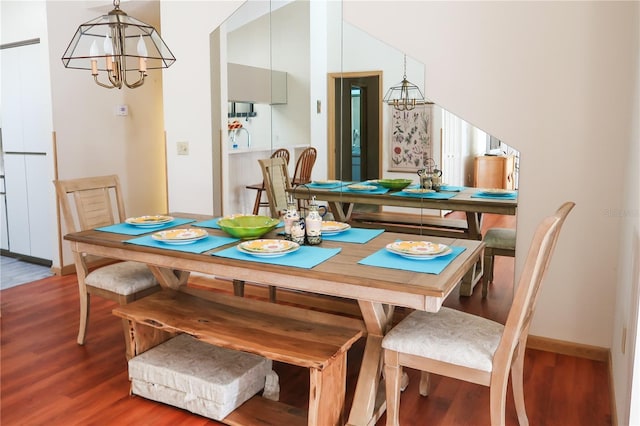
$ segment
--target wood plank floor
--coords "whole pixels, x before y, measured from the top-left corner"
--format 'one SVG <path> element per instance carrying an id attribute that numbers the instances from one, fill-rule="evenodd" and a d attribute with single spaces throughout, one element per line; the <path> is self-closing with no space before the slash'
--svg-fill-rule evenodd
<path id="1" fill-rule="evenodd" d="M 0 361 L 0 422 L 3 426 L 16 425 L 201 425 L 218 423 L 185 411 L 128 394 L 129 386 L 121 324 L 111 313 L 114 303 L 98 298 L 92 300 L 90 321 L 86 345 L 78 346 L 75 342 L 78 323 L 78 300 L 75 276 L 48 278 L 0 291 L 1 334 Z M 605 363 L 528 349 L 525 362 L 525 396 L 530 425 L 611 425 L 608 367 Z M 410 383 L 401 400 L 402 425 L 489 425 L 489 388 L 445 378 L 433 377 L 431 394 L 428 398 L 420 397 L 417 388 L 420 373 L 408 369 Z M 455 292 L 445 305 L 504 321 L 512 298 L 513 259 L 497 257 L 495 281 L 486 300 L 481 300 L 479 287 L 469 298 L 459 298 Z M 281 380 L 281 401 L 304 408 L 307 400 L 308 374 L 304 369 L 276 363 L 274 367 Z M 350 406 L 363 345 L 361 341 L 349 352 L 347 408 Z M 507 403 L 507 425 L 517 425 L 517 420 L 511 397 Z M 490 221 L 487 217 L 486 225 L 505 222 Z M 377 424 L 384 425 L 384 416 Z"/>

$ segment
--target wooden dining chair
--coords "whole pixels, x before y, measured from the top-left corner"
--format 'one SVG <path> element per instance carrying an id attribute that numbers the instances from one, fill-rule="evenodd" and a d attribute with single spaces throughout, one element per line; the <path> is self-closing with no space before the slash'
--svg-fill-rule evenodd
<path id="1" fill-rule="evenodd" d="M 90 296 L 95 295 L 116 301 L 122 305 L 157 291 L 160 287 L 152 273 L 145 264 L 130 261 L 118 262 L 112 259 L 97 258 L 78 253 L 74 253 L 80 300 L 80 321 L 77 344 L 84 345 L 90 308 Z M 119 180 L 116 175 L 54 181 L 59 204 L 64 218 L 67 234 L 123 222 L 126 218 Z M 128 328 L 125 328 L 125 341 L 129 344 Z"/>
<path id="2" fill-rule="evenodd" d="M 313 147 L 309 147 L 304 149 L 296 162 L 296 165 L 292 181 L 293 186 L 297 185 L 309 183 L 311 182 L 311 178 L 312 170 L 316 160 L 317 156 L 317 149 Z"/>
<path id="3" fill-rule="evenodd" d="M 562 226 L 568 214 L 574 206 L 574 202 L 566 202 L 551 216 L 543 220 L 535 232 L 505 325 L 474 315 L 443 307 L 436 313 L 414 311 L 404 319 L 385 336 L 382 342 L 384 353 L 387 411 L 387 425 L 399 425 L 400 386 L 403 366 L 421 370 L 420 394 L 427 396 L 429 389 L 429 372 L 490 387 L 490 412 L 491 426 L 504 425 L 507 387 L 510 371 L 517 415 L 520 425 L 529 425 L 524 403 L 523 368 L 526 342 L 540 287 L 547 270 Z"/>
<path id="4" fill-rule="evenodd" d="M 270 213 L 273 218 L 279 218 L 284 210 L 287 208 L 287 203 L 288 195 L 287 190 L 291 188 L 291 182 L 289 176 L 287 165 L 284 158 L 270 158 L 268 159 L 258 160 L 261 167 L 265 189 L 269 203 Z"/>
<path id="5" fill-rule="evenodd" d="M 516 230 L 511 228 L 490 228 L 486 233 L 483 239 L 485 244 L 484 253 L 483 279 L 482 290 L 482 297 L 486 298 L 488 291 L 488 286 L 493 282 L 494 262 L 495 256 L 502 256 L 515 257 L 516 245 Z"/>
<path id="6" fill-rule="evenodd" d="M 269 203 L 267 200 L 266 202 L 262 201 L 262 195 L 265 190 L 264 181 L 256 184 L 246 186 L 245 189 L 256 190 L 257 192 L 256 197 L 254 202 L 253 211 L 253 215 L 258 215 L 261 207 L 269 207 Z M 288 167 L 290 157 L 290 152 L 285 148 L 280 148 L 273 152 L 270 158 L 284 158 Z"/>

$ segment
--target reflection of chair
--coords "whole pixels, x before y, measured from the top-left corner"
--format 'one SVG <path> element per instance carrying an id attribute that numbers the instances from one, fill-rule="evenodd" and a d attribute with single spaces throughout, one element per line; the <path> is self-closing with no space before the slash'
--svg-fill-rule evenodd
<path id="1" fill-rule="evenodd" d="M 89 312 L 90 295 L 96 295 L 125 304 L 159 290 L 156 280 L 146 264 L 127 261 L 107 264 L 107 260 L 74 253 L 80 297 L 80 323 L 77 344 L 84 345 Z M 119 180 L 116 175 L 54 181 L 68 234 L 121 222 L 126 219 Z M 125 341 L 129 344 L 128 332 L 125 327 Z"/>
<path id="2" fill-rule="evenodd" d="M 265 189 L 264 182 L 246 186 L 247 189 L 256 190 L 257 192 L 255 202 L 254 201 L 253 214 L 255 215 L 259 214 L 260 207 L 268 207 L 270 203 L 262 201 L 262 194 Z M 272 153 L 271 158 L 277 158 L 281 157 L 285 159 L 287 165 L 289 164 L 290 154 L 288 150 L 284 148 L 280 148 Z"/>
<path id="3" fill-rule="evenodd" d="M 287 189 L 291 189 L 291 183 L 289 177 L 287 165 L 284 158 L 271 158 L 267 159 L 259 160 L 263 176 L 263 180 L 269 203 L 270 210 L 272 218 L 278 218 L 287 207 L 287 197 L 288 199 Z"/>
<path id="4" fill-rule="evenodd" d="M 490 387 L 490 417 L 492 425 L 504 425 L 507 385 L 510 371 L 518 420 L 521 425 L 528 424 L 525 408 L 523 388 L 523 366 L 526 341 L 539 289 L 549 264 L 562 224 L 575 203 L 567 202 L 561 206 L 555 214 L 542 221 L 534 236 L 505 326 L 481 317 L 443 307 L 438 313 L 414 311 L 389 332 L 383 340 L 386 382 L 387 414 L 387 425 L 399 425 L 400 380 L 403 366 L 421 370 L 423 375 L 420 384 L 420 393 L 426 396 L 428 392 L 429 372 L 475 383 Z"/>
<path id="5" fill-rule="evenodd" d="M 317 154 L 317 150 L 312 147 L 304 149 L 297 161 L 292 181 L 292 184 L 295 185 L 305 184 L 311 182 L 311 176 L 312 170 L 316 160 Z"/>
<path id="6" fill-rule="evenodd" d="M 486 233 L 483 239 L 485 244 L 484 255 L 484 273 L 482 291 L 483 298 L 487 296 L 488 285 L 493 282 L 494 256 L 498 255 L 503 256 L 515 257 L 516 241 L 516 230 L 508 228 L 491 228 Z"/>

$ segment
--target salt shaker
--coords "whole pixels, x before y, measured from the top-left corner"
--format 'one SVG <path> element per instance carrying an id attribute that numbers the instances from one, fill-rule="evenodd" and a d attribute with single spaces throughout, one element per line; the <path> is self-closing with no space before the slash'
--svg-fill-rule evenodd
<path id="1" fill-rule="evenodd" d="M 289 197 L 286 210 L 283 216 L 284 226 L 285 240 L 292 240 L 291 230 L 293 223 L 299 220 L 299 214 L 297 210 L 296 204 L 293 198 Z"/>
<path id="2" fill-rule="evenodd" d="M 316 245 L 321 243 L 322 241 L 321 231 L 322 227 L 322 218 L 319 212 L 318 206 L 315 202 L 315 196 L 309 206 L 309 212 L 306 218 L 305 222 L 307 242 L 310 245 Z"/>
<path id="3" fill-rule="evenodd" d="M 300 244 L 298 245 L 303 245 L 305 241 L 305 222 L 304 218 L 299 218 L 291 224 L 290 235 L 290 239 L 294 242 Z"/>

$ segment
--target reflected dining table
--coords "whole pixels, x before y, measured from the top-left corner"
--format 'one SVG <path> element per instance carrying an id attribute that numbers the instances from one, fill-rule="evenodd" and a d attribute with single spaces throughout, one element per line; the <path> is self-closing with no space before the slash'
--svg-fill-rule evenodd
<path id="1" fill-rule="evenodd" d="M 356 204 L 362 204 L 376 206 L 404 207 L 418 209 L 448 210 L 465 212 L 466 216 L 469 239 L 481 239 L 482 213 L 490 213 L 506 215 L 515 215 L 517 211 L 517 192 L 508 193 L 507 196 L 486 194 L 485 189 L 465 187 L 444 187 L 449 190 L 424 194 L 413 194 L 400 191 L 387 191 L 383 193 L 379 191 L 353 191 L 348 188 L 348 183 L 337 181 L 333 184 L 309 184 L 292 188 L 289 192 L 296 198 L 310 200 L 313 196 L 317 200 L 326 201 L 331 212 L 338 221 L 349 222 Z"/>
<path id="2" fill-rule="evenodd" d="M 201 252 L 182 251 L 181 246 L 143 245 L 130 243 L 136 238 L 148 237 L 152 232 L 136 237 L 121 233 L 89 230 L 65 235 L 73 252 L 145 263 L 152 270 L 162 287 L 179 291 L 186 288 L 189 274 L 193 272 L 232 279 L 238 282 L 249 282 L 281 288 L 357 300 L 367 332 L 365 347 L 352 405 L 347 424 L 354 425 L 374 424 L 385 410 L 384 385 L 380 386 L 382 355 L 381 341 L 392 322 L 394 306 L 433 312 L 438 311 L 447 297 L 461 281 L 472 280 L 484 246 L 481 241 L 466 239 L 423 237 L 387 232 L 382 232 L 362 244 L 325 238 L 320 245 L 309 248 L 332 249 L 338 253 L 312 267 L 298 267 L 266 262 L 257 262 L 215 255 L 223 250 L 234 249 L 237 242 L 222 241 L 227 244 Z M 387 244 L 404 239 L 433 241 L 455 248 L 455 254 L 438 273 L 426 273 L 377 262 L 365 262 L 370 256 L 388 254 L 385 248 Z M 175 218 L 190 218 L 196 221 L 178 227 L 196 227 L 211 217 L 174 212 Z M 214 227 L 204 227 L 212 240 L 229 236 Z M 277 227 L 267 238 L 280 238 Z M 419 264 L 431 261 L 415 260 Z"/>

